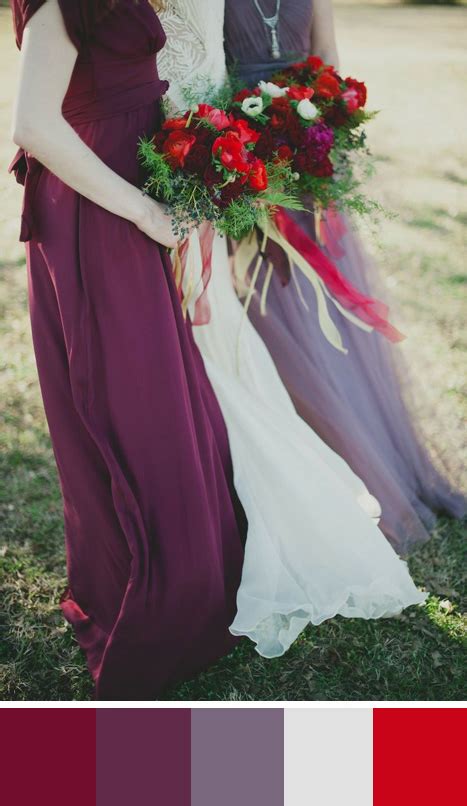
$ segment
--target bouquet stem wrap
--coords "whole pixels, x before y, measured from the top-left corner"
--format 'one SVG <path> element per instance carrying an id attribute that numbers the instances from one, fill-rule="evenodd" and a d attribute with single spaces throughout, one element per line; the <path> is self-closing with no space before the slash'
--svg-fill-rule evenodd
<path id="1" fill-rule="evenodd" d="M 193 229 L 189 236 L 175 249 L 173 257 L 173 268 L 175 281 L 180 297 L 183 312 L 185 319 L 191 305 L 192 307 L 191 314 L 192 324 L 197 325 L 207 324 L 210 319 L 210 308 L 207 292 L 212 270 L 212 255 L 215 232 L 214 227 L 207 221 L 197 229 Z"/>

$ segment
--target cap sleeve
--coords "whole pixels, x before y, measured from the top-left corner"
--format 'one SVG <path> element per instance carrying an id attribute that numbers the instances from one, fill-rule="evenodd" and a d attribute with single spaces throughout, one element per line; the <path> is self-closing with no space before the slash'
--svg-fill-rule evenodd
<path id="1" fill-rule="evenodd" d="M 91 0 L 58 0 L 63 17 L 66 30 L 70 39 L 78 50 L 84 46 L 91 34 L 96 21 L 102 12 L 105 3 Z M 17 45 L 21 47 L 24 29 L 37 10 L 44 5 L 47 0 L 12 0 L 12 4 Z"/>

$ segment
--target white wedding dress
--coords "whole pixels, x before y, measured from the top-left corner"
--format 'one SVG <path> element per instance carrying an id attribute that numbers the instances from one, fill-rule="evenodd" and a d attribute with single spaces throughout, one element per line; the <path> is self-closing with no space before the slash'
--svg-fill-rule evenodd
<path id="1" fill-rule="evenodd" d="M 423 602 L 427 597 L 414 586 L 405 563 L 399 559 L 377 526 L 379 505 L 344 461 L 329 448 L 297 414 L 264 343 L 250 323 L 234 290 L 225 239 L 215 236 L 211 279 L 208 290 L 211 313 L 210 324 L 194 327 L 194 334 L 227 426 L 233 462 L 235 486 L 248 518 L 248 531 L 242 579 L 237 599 L 238 610 L 230 632 L 250 637 L 261 655 L 273 658 L 284 653 L 308 623 L 316 625 L 338 614 L 366 619 L 393 616 L 407 606 Z M 161 77 L 170 81 L 169 97 L 178 108 L 183 108 L 182 87 L 197 77 L 207 77 L 221 84 L 225 75 L 223 40 L 224 0 L 170 0 L 161 18 L 168 40 L 158 62 Z"/>

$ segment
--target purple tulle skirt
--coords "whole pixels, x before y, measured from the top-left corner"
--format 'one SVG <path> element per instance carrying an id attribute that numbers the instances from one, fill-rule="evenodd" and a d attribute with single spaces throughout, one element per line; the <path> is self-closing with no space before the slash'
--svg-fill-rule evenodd
<path id="1" fill-rule="evenodd" d="M 378 334 L 363 332 L 334 310 L 332 315 L 342 335 L 349 354 L 341 354 L 326 341 L 318 324 L 314 291 L 300 272 L 286 286 L 276 258 L 275 271 L 268 294 L 267 315 L 260 315 L 258 293 L 250 307 L 250 317 L 267 346 L 300 415 L 334 450 L 340 454 L 363 480 L 382 505 L 382 529 L 396 550 L 403 555 L 415 544 L 426 540 L 439 512 L 460 518 L 465 512 L 465 501 L 448 480 L 448 473 L 426 448 L 426 436 L 419 432 L 409 400 L 411 392 L 407 368 L 402 358 L 400 346 L 391 344 Z M 385 300 L 388 291 L 379 289 L 375 268 L 348 222 L 344 221 L 344 233 L 328 255 L 344 275 L 361 291 Z M 314 216 L 307 212 L 296 212 L 293 217 L 309 235 L 314 235 Z M 336 257 L 336 247 L 341 257 Z"/>

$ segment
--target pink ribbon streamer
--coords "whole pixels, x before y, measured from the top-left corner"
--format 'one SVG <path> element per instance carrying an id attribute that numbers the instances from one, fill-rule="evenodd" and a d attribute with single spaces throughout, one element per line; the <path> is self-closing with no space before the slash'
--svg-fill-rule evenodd
<path id="1" fill-rule="evenodd" d="M 404 339 L 404 335 L 388 322 L 389 310 L 385 303 L 361 293 L 344 277 L 330 259 L 325 255 L 311 238 L 303 231 L 283 208 L 279 208 L 275 216 L 275 223 L 281 233 L 298 252 L 306 259 L 326 285 L 330 292 L 341 305 L 392 342 L 397 343 Z"/>

